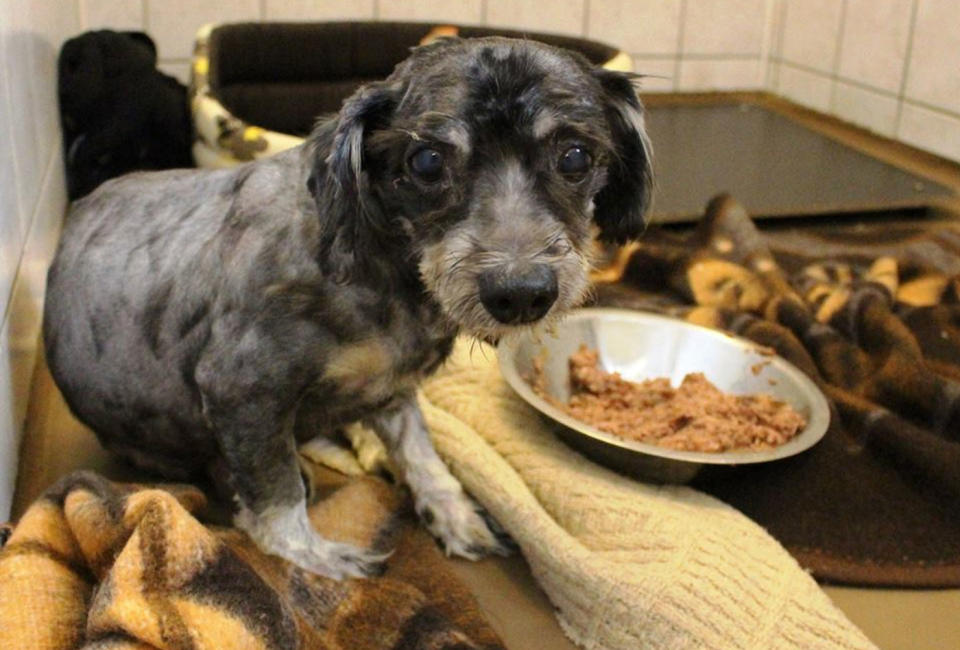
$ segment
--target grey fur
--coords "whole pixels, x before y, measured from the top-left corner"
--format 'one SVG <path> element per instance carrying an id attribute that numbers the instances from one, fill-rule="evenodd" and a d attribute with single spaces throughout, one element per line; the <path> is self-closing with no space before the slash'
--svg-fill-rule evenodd
<path id="1" fill-rule="evenodd" d="M 417 507 L 451 552 L 472 557 L 503 548 L 433 451 L 413 396 L 418 382 L 444 361 L 458 331 L 495 340 L 513 329 L 492 317 L 478 301 L 477 277 L 486 271 L 506 280 L 538 264 L 557 276 L 558 296 L 544 318 L 553 318 L 582 300 L 587 286 L 588 252 L 593 224 L 606 239 L 621 240 L 640 233 L 650 183 L 649 156 L 640 107 L 627 76 L 593 69 L 582 57 L 532 42 L 480 39 L 447 41 L 418 49 L 385 81 L 368 84 L 347 100 L 339 114 L 321 122 L 304 145 L 266 160 L 225 171 L 176 171 L 131 175 L 110 182 L 72 208 L 49 276 L 44 332 L 50 368 L 73 412 L 96 432 L 103 444 L 145 468 L 176 479 L 225 475 L 240 508 L 236 520 L 265 549 L 330 577 L 367 574 L 383 557 L 320 538 L 310 529 L 296 459 L 296 444 L 362 418 L 380 434 L 414 492 Z M 440 151 L 445 161 L 440 180 L 427 184 L 410 171 L 410 156 L 425 145 Z M 581 177 L 564 177 L 557 169 L 558 158 L 574 144 L 590 151 L 591 166 Z"/>

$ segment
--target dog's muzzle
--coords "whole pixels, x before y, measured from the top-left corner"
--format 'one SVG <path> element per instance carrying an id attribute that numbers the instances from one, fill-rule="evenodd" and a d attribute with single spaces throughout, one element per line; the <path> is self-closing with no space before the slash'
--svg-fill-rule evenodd
<path id="1" fill-rule="evenodd" d="M 522 324 L 536 321 L 545 316 L 558 297 L 558 286 L 556 273 L 547 265 L 540 264 L 519 273 L 505 273 L 501 271 L 488 271 L 481 274 L 478 279 L 479 298 L 486 309 L 498 322 L 505 324 Z"/>

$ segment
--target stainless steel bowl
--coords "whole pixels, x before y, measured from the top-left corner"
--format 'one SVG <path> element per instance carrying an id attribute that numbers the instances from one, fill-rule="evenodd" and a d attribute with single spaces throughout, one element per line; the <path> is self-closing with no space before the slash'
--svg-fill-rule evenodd
<path id="1" fill-rule="evenodd" d="M 781 357 L 773 356 L 752 342 L 669 317 L 629 310 L 594 308 L 575 311 L 548 332 L 541 328 L 502 341 L 497 351 L 501 372 L 514 391 L 559 426 L 556 432 L 569 444 L 596 461 L 642 479 L 659 482 L 685 483 L 702 474 L 719 474 L 722 468 L 775 461 L 797 454 L 817 443 L 825 434 L 829 421 L 829 406 L 823 394 L 805 374 Z M 767 450 L 740 450 L 721 452 L 680 451 L 619 438 L 572 418 L 534 393 L 528 381 L 533 374 L 533 359 L 543 356 L 546 388 L 551 397 L 566 403 L 570 395 L 568 359 L 583 344 L 598 350 L 601 364 L 605 370 L 618 372 L 626 379 L 634 381 L 666 376 L 677 386 L 688 372 L 701 372 L 720 389 L 734 394 L 767 393 L 790 404 L 807 419 L 805 430 L 783 445 Z"/>

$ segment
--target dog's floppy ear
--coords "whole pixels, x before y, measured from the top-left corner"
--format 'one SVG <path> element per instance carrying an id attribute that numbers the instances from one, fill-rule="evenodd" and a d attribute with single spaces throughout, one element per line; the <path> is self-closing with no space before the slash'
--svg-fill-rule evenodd
<path id="1" fill-rule="evenodd" d="M 328 172 L 340 191 L 357 191 L 363 170 L 363 147 L 365 134 L 387 120 L 399 100 L 399 89 L 397 85 L 386 82 L 375 82 L 361 87 L 345 101 L 337 120 L 329 153 L 326 160 Z"/>
<path id="2" fill-rule="evenodd" d="M 384 81 L 364 85 L 345 101 L 338 115 L 318 125 L 308 142 L 315 158 L 306 183 L 322 216 L 320 234 L 321 263 L 332 276 L 342 280 L 354 272 L 363 272 L 370 276 L 389 239 L 384 234 L 388 227 L 386 217 L 370 191 L 367 174 L 371 161 L 364 161 L 364 143 L 370 132 L 387 123 L 401 96 L 400 85 Z"/>
<path id="3" fill-rule="evenodd" d="M 609 166 L 607 183 L 595 197 L 594 219 L 600 230 L 599 239 L 619 243 L 639 237 L 644 230 L 646 209 L 649 205 L 652 186 L 651 148 L 644 126 L 643 109 L 631 82 L 632 75 L 603 69 L 596 69 L 594 73 L 599 80 L 604 93 L 605 111 L 611 130 L 615 151 Z"/>

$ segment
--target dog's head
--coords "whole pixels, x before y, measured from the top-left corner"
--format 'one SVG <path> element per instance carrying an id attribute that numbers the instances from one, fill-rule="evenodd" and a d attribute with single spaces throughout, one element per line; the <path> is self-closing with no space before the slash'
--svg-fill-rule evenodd
<path id="1" fill-rule="evenodd" d="M 587 294 L 590 244 L 595 233 L 602 240 L 620 242 L 640 235 L 650 190 L 650 153 L 641 108 L 628 75 L 595 68 L 578 55 L 534 42 L 493 38 L 469 40 L 447 40 L 417 49 L 387 80 L 364 86 L 347 100 L 335 121 L 318 129 L 314 172 L 309 183 L 314 196 L 329 209 L 335 201 L 354 206 L 353 212 L 328 225 L 332 258 L 358 259 L 374 248 L 377 255 L 407 255 L 418 267 L 421 281 L 451 319 L 471 334 L 496 338 L 514 326 L 535 322 L 576 306 Z M 404 251 L 394 251 L 384 242 L 404 240 Z"/>

